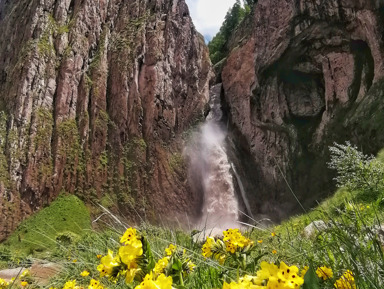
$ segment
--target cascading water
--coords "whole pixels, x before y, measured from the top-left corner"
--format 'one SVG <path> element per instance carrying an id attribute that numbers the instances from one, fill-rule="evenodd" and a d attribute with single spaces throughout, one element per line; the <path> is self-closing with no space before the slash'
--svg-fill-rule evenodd
<path id="1" fill-rule="evenodd" d="M 203 197 L 202 216 L 197 228 L 204 229 L 212 234 L 217 233 L 230 227 L 240 227 L 238 221 L 238 204 L 235 193 L 231 171 L 231 165 L 229 162 L 225 147 L 226 129 L 222 122 L 222 115 L 220 97 L 221 85 L 217 85 L 211 89 L 210 104 L 211 109 L 204 123 L 197 134 L 193 138 L 192 143 L 189 147 L 187 152 L 190 160 L 190 174 L 195 175 L 194 180 L 199 180 L 201 183 L 199 187 L 203 192 Z"/>

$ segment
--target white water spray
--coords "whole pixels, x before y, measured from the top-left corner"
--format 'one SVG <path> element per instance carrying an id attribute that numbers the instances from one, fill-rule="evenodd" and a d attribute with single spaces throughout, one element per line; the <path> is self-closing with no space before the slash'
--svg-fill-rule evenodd
<path id="1" fill-rule="evenodd" d="M 238 221 L 238 204 L 235 193 L 231 171 L 230 173 L 231 168 L 225 148 L 225 143 L 226 131 L 221 122 L 222 114 L 220 100 L 220 96 L 221 84 L 212 88 L 211 93 L 210 105 L 211 109 L 206 120 L 193 140 L 193 145 L 189 147 L 188 152 L 190 160 L 190 174 L 200 175 L 201 185 L 204 194 L 201 219 L 198 225 L 198 229 L 205 229 L 207 233 L 215 234 L 220 232 L 229 228 L 240 227 Z"/>

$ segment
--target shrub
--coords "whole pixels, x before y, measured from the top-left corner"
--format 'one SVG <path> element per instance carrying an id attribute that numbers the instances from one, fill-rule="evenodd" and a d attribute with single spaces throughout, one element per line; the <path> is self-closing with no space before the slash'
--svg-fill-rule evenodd
<path id="1" fill-rule="evenodd" d="M 379 195 L 384 191 L 384 164 L 373 156 L 364 155 L 362 152 L 358 151 L 356 146 L 352 146 L 348 141 L 345 145 L 334 143 L 334 146 L 330 147 L 331 156 L 331 160 L 328 167 L 337 171 L 337 175 L 335 179 L 339 187 L 345 187 L 351 191 L 359 191 L 364 197 L 368 197 L 372 200 L 376 200 Z"/>

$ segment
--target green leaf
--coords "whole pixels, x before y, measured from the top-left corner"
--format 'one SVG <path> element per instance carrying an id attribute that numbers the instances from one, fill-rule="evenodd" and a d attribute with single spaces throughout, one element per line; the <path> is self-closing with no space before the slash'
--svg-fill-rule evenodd
<path id="1" fill-rule="evenodd" d="M 180 271 L 182 269 L 182 265 L 181 261 L 177 258 L 175 258 L 173 263 L 172 265 L 172 269 L 177 270 L 175 271 Z"/>
<path id="2" fill-rule="evenodd" d="M 304 280 L 303 289 L 320 289 L 319 279 L 312 265 L 311 264 L 307 272 L 304 277 Z"/>

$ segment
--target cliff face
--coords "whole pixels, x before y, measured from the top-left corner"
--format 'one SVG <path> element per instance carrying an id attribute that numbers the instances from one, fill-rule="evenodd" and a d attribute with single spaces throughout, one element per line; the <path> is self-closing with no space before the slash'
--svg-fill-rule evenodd
<path id="1" fill-rule="evenodd" d="M 180 154 L 182 133 L 199 117 L 208 98 L 208 83 L 211 76 L 210 62 L 203 38 L 195 31 L 184 0 L 167 1 L 163 0 L 98 0 L 24 0 L 16 1 L 0 0 L 0 213 L 0 240 L 6 236 L 22 219 L 50 202 L 62 191 L 76 194 L 88 202 L 117 203 L 121 211 L 134 218 L 138 214 L 153 220 L 158 213 L 164 216 L 193 214 L 199 200 L 198 196 L 190 195 Z"/>
<path id="2" fill-rule="evenodd" d="M 306 206 L 313 205 L 315 200 L 327 195 L 333 191 L 332 174 L 326 167 L 328 156 L 328 147 L 333 141 L 342 142 L 350 140 L 368 153 L 374 153 L 383 146 L 384 130 L 383 111 L 384 77 L 383 11 L 381 1 L 329 0 L 312 1 L 308 0 L 259 0 L 246 27 L 241 27 L 231 41 L 232 51 L 222 71 L 224 96 L 227 104 L 232 134 L 238 153 L 244 160 L 243 178 L 248 180 L 247 185 L 254 213 L 268 213 L 279 218 L 293 212 L 299 207 L 287 184 Z"/>

